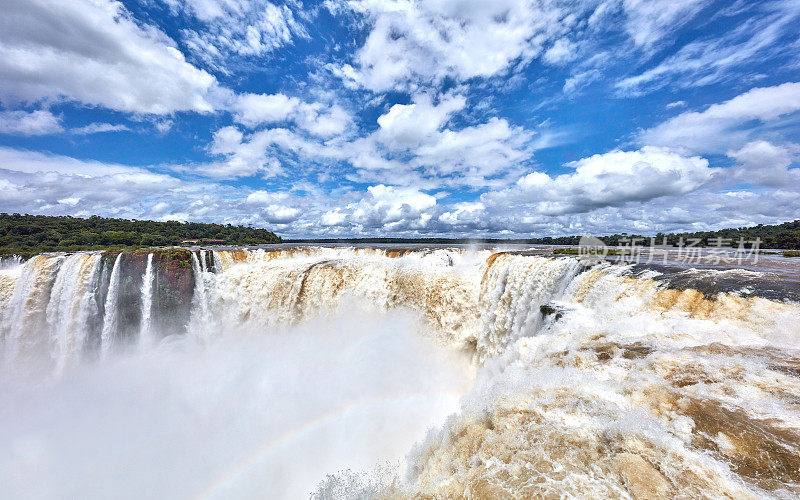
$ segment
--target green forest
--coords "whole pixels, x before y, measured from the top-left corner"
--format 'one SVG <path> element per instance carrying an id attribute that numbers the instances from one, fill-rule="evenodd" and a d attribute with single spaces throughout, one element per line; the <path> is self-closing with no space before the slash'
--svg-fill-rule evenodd
<path id="1" fill-rule="evenodd" d="M 171 221 L 165 222 L 105 218 L 94 216 L 87 218 L 12 214 L 0 213 L 0 255 L 20 255 L 24 257 L 43 252 L 135 248 L 180 245 L 183 240 L 200 240 L 199 244 L 212 243 L 231 245 L 254 245 L 281 242 L 281 238 L 268 230 L 242 226 Z"/>

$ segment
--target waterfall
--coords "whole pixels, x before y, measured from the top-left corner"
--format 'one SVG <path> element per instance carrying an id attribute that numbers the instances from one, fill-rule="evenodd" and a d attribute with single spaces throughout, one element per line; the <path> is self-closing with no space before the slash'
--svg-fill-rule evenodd
<path id="1" fill-rule="evenodd" d="M 120 266 L 123 254 L 121 251 L 115 259 L 109 281 L 108 289 L 104 306 L 104 313 L 101 337 L 101 349 L 103 353 L 108 353 L 112 346 L 117 329 L 118 323 L 118 299 L 120 280 Z"/>
<path id="2" fill-rule="evenodd" d="M 0 270 L 12 269 L 22 265 L 23 260 L 22 260 L 21 256 L 17 255 L 13 255 L 9 257 L 0 257 Z"/>
<path id="3" fill-rule="evenodd" d="M 89 317 L 97 312 L 98 308 L 95 299 L 96 278 L 102 258 L 101 254 L 77 254 L 67 257 L 58 272 L 50 294 L 50 298 L 46 310 L 46 317 L 50 332 L 49 337 L 52 356 L 56 363 L 57 371 L 78 360 L 87 338 Z"/>
<path id="4" fill-rule="evenodd" d="M 500 254 L 495 256 L 489 263 L 482 280 L 480 307 L 482 314 L 482 324 L 477 345 L 483 360 L 499 354 L 511 342 L 518 338 L 537 334 L 543 319 L 540 307 L 551 301 L 560 299 L 569 283 L 577 276 L 580 270 L 580 263 L 575 259 L 555 259 L 543 257 Z"/>
<path id="5" fill-rule="evenodd" d="M 185 252 L 185 266 L 191 269 L 192 288 L 181 284 L 181 265 L 158 271 L 182 290 L 163 290 L 165 301 L 154 304 L 156 275 L 154 253 L 127 258 L 117 254 L 108 279 L 100 337 L 101 352 L 107 353 L 127 328 L 135 328 L 143 347 L 155 344 L 154 315 L 167 320 L 185 303 L 186 315 L 173 331 L 157 332 L 166 336 L 185 328 L 202 337 L 217 331 L 212 325 L 226 325 L 225 331 L 258 329 L 296 324 L 320 315 L 331 315 L 344 306 L 379 311 L 405 307 L 419 312 L 427 333 L 449 344 L 475 350 L 480 364 L 499 355 L 518 339 L 547 333 L 557 315 L 547 311 L 582 308 L 594 311 L 595 324 L 602 321 L 618 329 L 633 322 L 626 318 L 655 315 L 671 330 L 684 315 L 727 323 L 742 332 L 768 331 L 785 315 L 792 315 L 795 307 L 760 298 L 721 294 L 711 300 L 695 290 L 678 291 L 644 275 L 635 275 L 629 266 L 603 264 L 587 271 L 577 259 L 485 252 L 474 254 L 455 250 L 415 251 L 332 248 L 302 248 L 271 251 L 261 249 Z M 19 267 L 0 272 L 0 323 L 6 357 L 17 357 L 19 351 L 33 351 L 46 344 L 55 359 L 74 359 L 86 343 L 86 324 L 98 304 L 89 297 L 99 288 L 100 257 L 96 254 L 36 256 Z M 144 259 L 143 274 L 135 300 L 131 290 L 121 299 L 123 283 L 139 283 L 136 276 L 123 276 L 123 264 L 135 267 L 137 258 Z M 206 263 L 213 258 L 214 274 Z"/>
<path id="6" fill-rule="evenodd" d="M 800 382 L 796 347 L 800 341 L 800 304 L 790 296 L 776 300 L 744 290 L 739 284 L 763 279 L 762 289 L 786 290 L 800 282 L 760 270 L 693 270 L 693 280 L 712 290 L 679 286 L 664 269 L 605 262 L 589 266 L 572 257 L 519 252 L 301 247 L 285 249 L 194 251 L 171 249 L 117 254 L 112 265 L 98 253 L 48 254 L 0 270 L 0 331 L 5 371 L 32 366 L 65 388 L 66 401 L 88 388 L 98 397 L 81 399 L 65 429 L 85 428 L 84 403 L 100 421 L 109 407 L 148 444 L 181 427 L 192 445 L 198 419 L 185 419 L 201 398 L 200 410 L 219 415 L 210 428 L 225 427 L 218 439 L 240 432 L 245 449 L 260 431 L 292 436 L 298 419 L 312 423 L 318 400 L 340 421 L 339 407 L 363 413 L 364 422 L 382 422 L 372 410 L 391 408 L 400 423 L 426 404 L 404 390 L 413 378 L 434 395 L 444 392 L 408 361 L 436 345 L 463 363 L 464 391 L 450 396 L 462 406 L 446 410 L 453 417 L 424 436 L 408 454 L 408 471 L 368 497 L 504 497 L 510 491 L 525 497 L 569 496 L 580 497 L 699 497 L 711 490 L 732 498 L 800 495 L 800 412 L 797 405 Z M 155 427 L 155 438 L 139 426 L 158 421 L 134 416 L 115 394 L 126 394 L 140 386 L 150 411 L 174 410 L 175 427 Z M 393 376 L 398 390 L 364 399 L 361 385 L 370 386 L 374 372 L 349 371 L 362 363 Z M 100 342 L 105 361 L 92 366 L 91 348 L 102 300 L 104 304 Z M 16 428 L 0 439 L 0 462 L 13 459 Z M 142 350 L 132 357 L 112 347 L 120 341 L 138 338 Z M 251 409 L 256 421 L 242 431 L 229 413 Z M 283 452 L 295 441 L 282 441 L 282 446 L 268 446 L 271 463 L 285 463 Z M 157 335 L 169 336 L 179 348 L 151 351 Z M 61 467 L 69 468 L 74 447 L 51 443 L 62 455 Z M 24 398 L 34 407 L 60 390 L 47 387 L 37 398 Z M 232 461 L 260 467 L 266 463 L 246 453 Z M 307 434 L 326 438 L 327 416 Z M 295 385 L 302 385 L 310 400 L 293 400 Z M 341 479 L 357 484 L 358 477 L 328 476 L 328 488 Z M 282 421 L 259 428 L 267 412 Z M 186 336 L 213 337 L 214 342 L 185 342 Z M 337 387 L 348 389 L 348 404 L 336 398 Z M 376 329 L 377 336 L 352 335 L 361 328 Z M 778 263 L 796 275 L 795 263 L 787 259 Z M 0 425 L 14 420 L 11 412 L 0 412 Z M 341 378 L 325 378 L 342 367 L 348 368 Z M 276 404 L 292 413 L 269 411 Z M 68 369 L 85 367 L 77 378 Z M 3 399 L 0 407 L 18 408 Z M 119 453 L 127 461 L 131 447 Z M 398 351 L 398 338 L 408 345 Z M 46 416 L 52 408 L 38 408 Z"/>
<path id="7" fill-rule="evenodd" d="M 22 271 L 15 282 L 13 292 L 6 307 L 7 313 L 4 317 L 5 359 L 12 363 L 20 357 L 29 357 L 46 348 L 46 338 L 47 328 L 46 311 L 50 296 L 52 284 L 58 271 L 66 258 L 62 255 L 54 256 L 45 256 L 41 255 L 29 259 L 25 264 Z"/>
<path id="8" fill-rule="evenodd" d="M 218 272 L 222 270 L 222 262 L 220 256 L 220 252 L 214 251 L 212 251 L 212 257 L 214 265 L 214 269 Z"/>
<path id="9" fill-rule="evenodd" d="M 147 257 L 146 269 L 143 278 L 141 290 L 141 316 L 139 334 L 139 343 L 143 346 L 151 346 L 155 344 L 157 340 L 152 332 L 151 323 L 153 303 L 154 274 L 153 267 L 153 253 L 149 253 Z"/>
<path id="10" fill-rule="evenodd" d="M 188 328 L 190 334 L 200 337 L 205 337 L 209 334 L 212 319 L 209 313 L 209 308 L 207 294 L 207 288 L 209 284 L 210 274 L 206 271 L 205 260 L 206 258 L 205 251 L 201 251 L 199 260 L 196 253 L 192 252 L 191 256 L 192 260 L 192 266 L 195 283 L 192 299 L 192 306 Z"/>
<path id="11" fill-rule="evenodd" d="M 200 250 L 200 271 L 204 273 L 208 271 L 207 266 L 207 254 L 206 250 Z"/>

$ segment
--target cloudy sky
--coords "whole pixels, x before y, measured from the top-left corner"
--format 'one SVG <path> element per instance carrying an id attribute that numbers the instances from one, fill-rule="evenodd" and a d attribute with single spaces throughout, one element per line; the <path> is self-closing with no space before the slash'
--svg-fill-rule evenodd
<path id="1" fill-rule="evenodd" d="M 0 0 L 0 211 L 253 224 L 289 237 L 325 236 L 546 235 L 687 230 L 782 222 L 800 217 L 800 0 L 328 0 L 324 2 L 241 0 Z"/>

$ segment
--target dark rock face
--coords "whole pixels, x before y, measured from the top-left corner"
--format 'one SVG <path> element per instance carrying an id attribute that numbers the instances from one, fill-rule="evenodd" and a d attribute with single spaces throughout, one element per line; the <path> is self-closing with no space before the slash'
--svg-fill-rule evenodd
<path id="1" fill-rule="evenodd" d="M 153 297 L 151 319 L 153 331 L 162 336 L 185 333 L 189 319 L 194 286 L 194 277 L 191 264 L 191 252 L 185 249 L 159 249 L 155 250 L 137 250 L 133 252 L 125 252 L 120 263 L 120 280 L 118 294 L 118 328 L 115 334 L 116 342 L 123 345 L 138 342 L 142 313 L 142 287 L 149 253 L 153 253 Z M 104 254 L 101 284 L 98 288 L 98 303 L 103 304 L 108 292 L 111 270 L 119 252 Z"/>
<path id="2" fill-rule="evenodd" d="M 154 297 L 153 304 L 153 326 L 161 335 L 180 334 L 185 334 L 191 311 L 191 304 L 195 283 L 195 278 L 193 273 L 191 251 L 184 249 L 167 249 L 153 252 L 153 260 L 155 275 Z"/>
<path id="3" fill-rule="evenodd" d="M 554 321 L 558 321 L 564 315 L 564 310 L 560 307 L 548 304 L 540 305 L 540 312 L 544 318 L 553 315 Z"/>
<path id="4" fill-rule="evenodd" d="M 138 338 L 139 326 L 141 318 L 141 292 L 143 276 L 146 268 L 147 253 L 133 252 L 135 253 L 124 253 L 120 265 L 120 280 L 118 294 L 118 329 L 116 333 L 117 342 L 122 344 L 135 342 Z"/>

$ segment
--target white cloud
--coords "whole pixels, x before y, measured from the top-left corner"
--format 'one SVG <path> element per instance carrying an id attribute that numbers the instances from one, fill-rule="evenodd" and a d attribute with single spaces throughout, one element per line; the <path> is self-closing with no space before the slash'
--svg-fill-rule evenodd
<path id="1" fill-rule="evenodd" d="M 624 30 L 637 48 L 651 55 L 655 47 L 710 4 L 710 0 L 581 0 L 577 1 L 495 0 L 441 0 L 421 2 L 402 0 L 363 0 L 331 1 L 325 3 L 334 14 L 354 13 L 370 31 L 349 64 L 328 66 L 333 72 L 351 86 L 366 88 L 376 92 L 398 89 L 416 91 L 423 85 L 442 83 L 446 77 L 462 83 L 474 78 L 489 78 L 517 71 L 539 56 L 547 63 L 557 65 L 571 62 L 590 47 L 597 47 L 606 33 Z M 584 67 L 580 72 L 587 73 L 592 68 Z"/>
<path id="2" fill-rule="evenodd" d="M 671 102 L 666 105 L 666 109 L 671 109 L 682 108 L 686 106 L 687 105 L 686 101 L 680 100 L 672 102 Z"/>
<path id="3" fill-rule="evenodd" d="M 29 136 L 44 135 L 58 133 L 63 131 L 60 118 L 54 115 L 50 111 L 44 110 L 31 111 L 33 112 L 19 111 L 6 111 L 0 112 L 0 133 L 18 135 Z"/>
<path id="4" fill-rule="evenodd" d="M 306 30 L 288 5 L 278 6 L 266 0 L 164 0 L 176 12 L 180 11 L 189 14 L 203 24 L 203 29 L 183 31 L 184 39 L 194 55 L 216 69 L 227 73 L 226 60 L 233 55 L 246 56 L 263 56 L 291 43 L 295 37 L 310 38 Z"/>
<path id="5" fill-rule="evenodd" d="M 293 122 L 302 129 L 316 136 L 325 137 L 341 134 L 352 124 L 352 118 L 344 109 L 337 105 L 326 106 L 320 103 L 307 103 L 295 97 L 290 97 L 279 93 L 277 94 L 244 94 L 237 96 L 232 106 L 235 121 L 251 128 L 264 124 L 271 124 L 283 122 Z"/>
<path id="6" fill-rule="evenodd" d="M 291 205 L 293 201 L 287 192 L 271 192 L 263 191 L 255 191 L 249 194 L 246 199 L 246 204 L 255 207 L 261 211 L 263 217 L 267 222 L 275 224 L 284 224 L 295 221 L 300 217 L 301 213 L 300 209 Z"/>
<path id="7" fill-rule="evenodd" d="M 480 202 L 462 202 L 454 204 L 444 212 L 438 216 L 438 221 L 444 225 L 452 228 L 456 228 L 460 226 L 466 226 L 467 228 L 480 227 L 486 216 L 484 203 Z"/>
<path id="8" fill-rule="evenodd" d="M 591 69 L 589 70 L 577 73 L 567 79 L 562 89 L 565 94 L 572 94 L 583 87 L 597 80 L 602 76 L 601 72 L 596 69 Z"/>
<path id="9" fill-rule="evenodd" d="M 342 226 L 346 225 L 346 214 L 339 209 L 334 209 L 336 210 L 329 211 L 323 214 L 320 221 L 322 225 L 327 227 L 334 226 Z"/>
<path id="10" fill-rule="evenodd" d="M 264 123 L 271 123 L 285 121 L 289 119 L 295 112 L 300 103 L 299 99 L 287 96 L 281 93 L 272 95 L 264 94 L 243 94 L 238 96 L 233 106 L 235 113 L 235 120 L 240 123 L 246 126 L 251 127 Z"/>
<path id="11" fill-rule="evenodd" d="M 626 152 L 617 150 L 582 159 L 570 165 L 575 171 L 553 177 L 541 172 L 533 172 L 519 179 L 515 185 L 503 191 L 487 193 L 480 198 L 487 205 L 500 203 L 508 208 L 517 204 L 529 204 L 534 213 L 542 215 L 557 215 L 583 213 L 601 207 L 619 206 L 632 201 L 644 201 L 666 196 L 682 195 L 694 191 L 712 179 L 716 169 L 709 168 L 708 160 L 698 157 L 685 157 L 665 148 L 645 147 L 640 150 Z"/>
<path id="12" fill-rule="evenodd" d="M 174 124 L 174 120 L 166 119 L 162 119 L 154 121 L 154 126 L 157 131 L 161 134 L 166 134 L 171 129 Z"/>
<path id="13" fill-rule="evenodd" d="M 433 143 L 423 145 L 416 150 L 417 157 L 411 163 L 424 168 L 427 173 L 449 178 L 454 175 L 464 185 L 477 187 L 485 185 L 488 178 L 503 174 L 508 170 L 519 166 L 533 154 L 525 145 L 533 135 L 520 127 L 514 127 L 504 119 L 492 118 L 488 122 L 458 130 L 443 130 Z"/>
<path id="14" fill-rule="evenodd" d="M 212 177 L 229 179 L 239 177 L 248 177 L 260 173 L 264 177 L 269 177 L 279 174 L 282 170 L 280 162 L 267 152 L 271 142 L 270 136 L 263 134 L 253 134 L 249 141 L 245 141 L 242 132 L 231 126 L 220 129 L 214 133 L 214 138 L 208 150 L 214 155 L 225 156 L 225 160 L 195 166 L 194 171 L 201 175 Z"/>
<path id="15" fill-rule="evenodd" d="M 300 158 L 306 171 L 339 162 L 348 162 L 356 171 L 345 174 L 346 179 L 362 183 L 386 183 L 431 189 L 444 184 L 455 184 L 477 188 L 500 183 L 500 177 L 521 172 L 533 149 L 529 144 L 534 134 L 509 124 L 505 119 L 493 118 L 484 123 L 457 129 L 446 128 L 451 116 L 466 105 L 461 95 L 445 94 L 435 100 L 427 94 L 414 95 L 411 105 L 395 105 L 378 118 L 379 129 L 365 137 L 353 139 L 345 136 L 337 136 L 323 141 L 321 137 L 307 137 L 292 130 L 277 128 L 256 131 L 246 136 L 235 127 L 226 127 L 216 132 L 210 151 L 214 154 L 227 156 L 226 160 L 199 167 L 198 172 L 210 176 L 231 178 L 262 173 L 266 176 L 282 174 L 279 160 Z M 319 123 L 313 120 L 306 122 L 303 117 L 323 109 L 289 98 L 270 96 L 246 96 L 245 102 L 256 103 L 242 108 L 237 119 L 251 124 L 281 119 L 296 122 L 298 128 L 314 134 Z"/>
<path id="16" fill-rule="evenodd" d="M 121 124 L 99 123 L 92 123 L 85 126 L 74 128 L 69 130 L 70 133 L 81 135 L 125 131 L 131 130 L 126 126 Z"/>
<path id="17" fill-rule="evenodd" d="M 204 221 L 272 227 L 296 221 L 303 215 L 310 220 L 297 225 L 302 230 L 316 224 L 321 213 L 333 204 L 322 195 L 312 199 L 293 197 L 285 193 L 251 192 L 246 188 L 210 182 L 192 182 L 155 172 L 148 168 L 81 160 L 65 156 L 0 147 L 0 211 L 7 212 L 84 216 L 97 215 L 114 217 Z"/>
<path id="18" fill-rule="evenodd" d="M 56 0 L 29 0 L 22 2 L 5 2 L 0 22 L 0 97 L 5 102 L 68 99 L 121 111 L 160 114 L 183 110 L 205 112 L 214 109 L 212 94 L 217 91 L 214 77 L 188 63 L 167 36 L 153 27 L 134 21 L 122 4 L 111 0 L 75 0 L 68 2 Z"/>
<path id="19" fill-rule="evenodd" d="M 475 77 L 489 77 L 506 72 L 513 64 L 524 64 L 541 54 L 545 41 L 560 37 L 573 25 L 578 12 L 569 13 L 550 2 L 503 0 L 445 0 L 425 2 L 410 2 L 403 0 L 361 0 L 326 4 L 335 12 L 349 9 L 364 17 L 370 28 L 369 35 L 354 57 L 354 65 L 345 65 L 338 69 L 339 75 L 371 90 L 381 91 L 404 86 L 413 81 L 440 81 L 447 76 L 463 81 Z M 572 6 L 578 10 L 581 4 Z"/>
<path id="20" fill-rule="evenodd" d="M 379 130 L 377 136 L 381 142 L 392 148 L 412 148 L 437 141 L 439 132 L 455 112 L 464 108 L 467 100 L 461 95 L 446 95 L 441 98 L 439 103 L 434 104 L 430 96 L 426 94 L 415 95 L 413 102 L 407 105 L 395 104 L 388 111 L 377 119 Z"/>
<path id="21" fill-rule="evenodd" d="M 553 64 L 563 64 L 574 60 L 577 56 L 576 52 L 577 48 L 574 43 L 565 38 L 560 38 L 554 42 L 552 46 L 545 52 L 543 57 L 546 62 Z"/>
<path id="22" fill-rule="evenodd" d="M 172 194 L 182 184 L 179 180 L 166 175 L 154 173 L 142 168 L 91 161 L 86 161 L 64 156 L 13 149 L 2 147 L 0 151 L 0 176 L 5 182 L 0 197 L 3 211 L 9 210 L 33 213 L 63 213 L 66 208 L 69 213 L 81 214 L 123 212 L 147 205 L 154 196 Z"/>
<path id="23" fill-rule="evenodd" d="M 298 219 L 300 214 L 300 210 L 296 208 L 279 205 L 269 205 L 263 209 L 263 217 L 265 221 L 275 224 L 286 224 L 294 221 Z"/>
<path id="24" fill-rule="evenodd" d="M 412 104 L 405 105 L 395 105 L 378 118 L 379 129 L 360 143 L 361 148 L 352 162 L 367 179 L 377 180 L 386 174 L 385 169 L 413 171 L 419 175 L 406 175 L 406 183 L 418 182 L 419 178 L 435 181 L 425 187 L 430 188 L 444 184 L 457 184 L 472 187 L 482 187 L 492 183 L 491 178 L 506 174 L 530 158 L 532 149 L 528 144 L 534 135 L 520 127 L 511 126 L 505 119 L 491 118 L 487 122 L 458 129 L 446 127 L 453 114 L 465 107 L 466 101 L 462 95 L 445 94 L 436 102 L 427 94 L 414 95 Z M 384 155 L 400 160 L 401 164 L 383 159 Z M 365 156 L 370 161 L 380 157 L 383 161 L 362 162 Z M 376 169 L 381 170 L 379 174 L 372 175 Z"/>
<path id="25" fill-rule="evenodd" d="M 342 226 L 346 225 L 355 226 L 359 230 L 372 228 L 394 231 L 420 230 L 425 228 L 432 218 L 432 210 L 436 205 L 436 198 L 413 188 L 404 188 L 382 185 L 368 186 L 367 191 L 359 201 L 327 212 L 322 216 L 322 224 L 328 226 Z"/>
<path id="26" fill-rule="evenodd" d="M 701 10 L 709 4 L 709 0 L 623 0 L 622 4 L 627 17 L 625 28 L 627 32 L 636 45 L 647 49 L 690 20 Z"/>
<path id="27" fill-rule="evenodd" d="M 665 59 L 656 66 L 641 73 L 618 81 L 616 85 L 622 94 L 637 95 L 672 83 L 680 87 L 693 87 L 707 85 L 734 78 L 735 72 L 747 64 L 764 62 L 787 52 L 786 44 L 780 42 L 781 38 L 788 35 L 793 36 L 800 10 L 800 5 L 796 2 L 774 2 L 764 4 L 762 13 L 749 16 L 748 20 L 726 31 L 720 37 L 693 41 L 680 48 L 677 53 Z"/>
<path id="28" fill-rule="evenodd" d="M 21 111 L 0 111 L 0 134 L 28 136 L 49 135 L 63 133 L 78 135 L 123 131 L 130 130 L 127 126 L 119 124 L 99 123 L 93 123 L 83 126 L 70 129 L 66 129 L 62 124 L 61 117 L 54 115 L 49 110 L 38 110 L 30 112 Z"/>
<path id="29" fill-rule="evenodd" d="M 134 172 L 144 174 L 145 170 L 122 165 L 85 160 L 80 160 L 70 157 L 46 153 L 29 151 L 0 146 L 0 168 L 25 173 L 45 173 L 49 172 L 68 175 L 75 175 L 87 177 L 120 174 Z"/>
<path id="30" fill-rule="evenodd" d="M 752 122 L 766 123 L 774 121 L 800 110 L 800 83 L 789 82 L 778 86 L 755 88 L 723 103 L 715 104 L 700 112 L 685 112 L 640 134 L 639 141 L 644 144 L 662 146 L 681 147 L 700 152 L 723 152 L 732 147 L 738 148 L 750 138 L 754 129 Z"/>
<path id="31" fill-rule="evenodd" d="M 743 181 L 753 184 L 778 188 L 783 187 L 800 189 L 800 169 L 790 167 L 796 158 L 798 151 L 798 146 L 794 145 L 791 152 L 787 147 L 781 147 L 762 140 L 750 142 L 737 151 L 728 152 L 728 155 L 736 160 L 739 165 L 735 170 L 736 176 Z"/>

